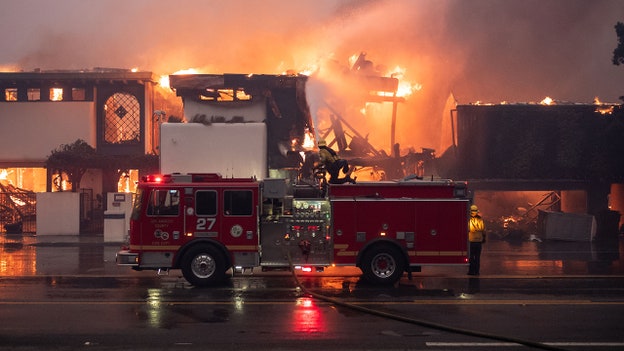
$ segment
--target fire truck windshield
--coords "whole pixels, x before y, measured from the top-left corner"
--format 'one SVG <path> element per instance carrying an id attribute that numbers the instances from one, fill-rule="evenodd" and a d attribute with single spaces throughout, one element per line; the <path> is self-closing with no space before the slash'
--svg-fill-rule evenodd
<path id="1" fill-rule="evenodd" d="M 143 189 L 141 188 L 137 188 L 133 199 L 133 207 L 131 217 L 132 220 L 138 220 L 140 217 L 142 205 L 141 199 L 142 197 Z"/>
<path id="2" fill-rule="evenodd" d="M 147 215 L 178 215 L 179 209 L 179 198 L 180 200 L 179 190 L 175 189 L 163 189 L 159 188 L 157 189 L 153 189 L 150 194 L 149 204 L 147 210 Z"/>

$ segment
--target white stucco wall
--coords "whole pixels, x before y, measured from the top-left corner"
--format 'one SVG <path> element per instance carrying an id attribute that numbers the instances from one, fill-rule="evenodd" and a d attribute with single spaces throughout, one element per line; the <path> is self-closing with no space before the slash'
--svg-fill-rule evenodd
<path id="1" fill-rule="evenodd" d="M 266 125 L 262 123 L 214 123 L 210 125 L 206 125 L 199 123 L 166 123 L 161 126 L 161 142 L 160 171 L 165 174 L 177 172 L 182 173 L 219 173 L 225 177 L 256 177 L 261 180 L 266 177 L 267 169 L 267 148 Z"/>
<path id="2" fill-rule="evenodd" d="M 2 146 L 0 150 L 0 162 L 44 162 L 51 151 L 57 148 L 62 144 L 70 144 L 79 139 L 84 140 L 92 146 L 96 147 L 96 115 L 94 102 L 84 102 L 6 102 L 0 103 L 0 129 L 2 133 Z"/>
<path id="3" fill-rule="evenodd" d="M 80 227 L 80 194 L 72 192 L 43 192 L 37 194 L 37 202 L 36 207 L 37 215 L 36 217 L 37 235 L 79 235 Z"/>

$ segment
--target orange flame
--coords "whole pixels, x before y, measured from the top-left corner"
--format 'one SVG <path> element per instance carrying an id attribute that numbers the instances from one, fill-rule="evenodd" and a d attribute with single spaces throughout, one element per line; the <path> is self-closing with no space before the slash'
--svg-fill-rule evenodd
<path id="1" fill-rule="evenodd" d="M 50 100 L 53 101 L 62 101 L 63 97 L 63 89 L 61 88 L 51 88 L 50 91 Z"/>
<path id="2" fill-rule="evenodd" d="M 406 69 L 399 66 L 397 66 L 386 75 L 399 79 L 399 85 L 395 96 L 401 97 L 405 97 L 410 96 L 415 91 L 422 90 L 422 85 L 418 83 L 414 83 L 404 80 L 406 71 Z"/>
<path id="3" fill-rule="evenodd" d="M 160 78 L 159 83 L 162 88 L 170 88 L 169 75 L 162 75 Z M 193 68 L 188 68 L 190 69 L 186 69 L 175 71 L 177 72 L 172 73 L 173 75 L 184 74 L 198 74 L 199 72 L 197 69 Z"/>
<path id="4" fill-rule="evenodd" d="M 315 145 L 314 137 L 313 133 L 308 130 L 307 127 L 304 133 L 304 139 L 302 143 L 301 142 L 301 147 L 306 150 L 310 150 L 314 149 Z M 293 150 L 297 149 L 298 140 L 299 139 L 295 138 L 291 140 L 291 146 Z"/>
<path id="5" fill-rule="evenodd" d="M 598 97 L 595 97 L 594 100 L 593 104 L 598 106 L 597 107 L 595 111 L 603 115 L 608 115 L 612 114 L 614 110 L 614 106 L 612 105 L 608 105 L 600 101 Z"/>
<path id="6" fill-rule="evenodd" d="M 313 133 L 308 130 L 306 130 L 304 138 L 304 141 L 302 145 L 305 149 L 313 149 L 315 146 L 315 142 Z"/>

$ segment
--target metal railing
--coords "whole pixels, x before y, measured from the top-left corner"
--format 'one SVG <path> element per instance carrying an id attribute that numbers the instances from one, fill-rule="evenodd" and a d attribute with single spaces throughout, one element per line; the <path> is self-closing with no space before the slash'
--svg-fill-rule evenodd
<path id="1" fill-rule="evenodd" d="M 36 193 L 25 191 L 16 191 L 14 192 L 0 192 L 0 232 L 9 234 L 36 233 Z"/>

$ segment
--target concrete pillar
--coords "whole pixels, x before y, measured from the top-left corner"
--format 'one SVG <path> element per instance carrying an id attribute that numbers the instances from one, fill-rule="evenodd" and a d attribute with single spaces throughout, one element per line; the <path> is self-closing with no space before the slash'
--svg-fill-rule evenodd
<path id="1" fill-rule="evenodd" d="M 566 190 L 561 192 L 561 212 L 572 213 L 585 214 L 588 212 L 587 205 L 587 192 L 584 190 Z"/>
<path id="2" fill-rule="evenodd" d="M 611 193 L 609 197 L 609 206 L 612 211 L 617 211 L 621 214 L 619 225 L 620 228 L 624 223 L 624 183 L 619 183 L 617 184 L 611 184 Z"/>
<path id="3" fill-rule="evenodd" d="M 609 195 L 611 188 L 611 183 L 590 183 L 587 189 L 587 212 L 594 215 L 608 210 L 609 204 Z"/>

